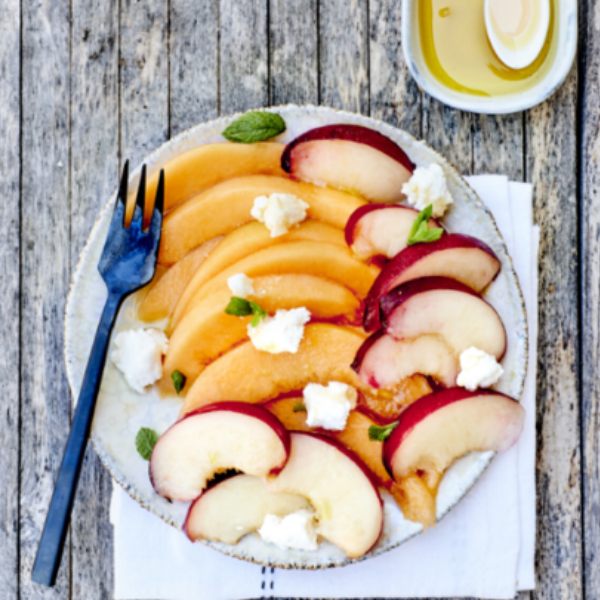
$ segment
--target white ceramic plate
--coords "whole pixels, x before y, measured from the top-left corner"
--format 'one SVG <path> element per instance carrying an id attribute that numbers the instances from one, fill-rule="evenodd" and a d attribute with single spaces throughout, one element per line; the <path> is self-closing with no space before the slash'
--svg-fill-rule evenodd
<path id="1" fill-rule="evenodd" d="M 418 0 L 404 0 L 402 4 L 402 43 L 405 60 L 412 75 L 421 89 L 448 106 L 467 111 L 486 114 L 507 114 L 526 110 L 541 103 L 551 96 L 562 84 L 570 70 L 576 53 L 578 33 L 577 6 L 576 0 L 554 0 L 554 7 L 558 38 L 557 49 L 553 59 L 553 63 L 546 76 L 533 87 L 524 92 L 492 97 L 480 97 L 455 91 L 444 85 L 430 72 L 422 53 L 418 22 Z"/>
<path id="2" fill-rule="evenodd" d="M 515 272 L 493 218 L 470 187 L 440 155 L 413 137 L 386 124 L 366 117 L 321 107 L 284 106 L 274 109 L 285 118 L 288 128 L 277 140 L 285 142 L 316 126 L 343 122 L 363 125 L 377 130 L 397 142 L 418 166 L 436 162 L 443 167 L 455 204 L 443 221 L 448 230 L 473 235 L 485 241 L 502 261 L 502 271 L 485 296 L 498 311 L 507 329 L 509 344 L 503 363 L 505 373 L 496 388 L 513 397 L 520 398 L 526 373 L 527 327 L 523 301 Z M 176 396 L 162 400 L 152 391 L 142 396 L 130 390 L 109 360 L 103 378 L 92 433 L 92 442 L 101 460 L 117 482 L 144 507 L 180 530 L 189 504 L 178 502 L 170 503 L 153 492 L 148 475 L 148 465 L 135 450 L 135 436 L 141 426 L 150 427 L 162 434 L 177 418 L 181 402 Z M 115 199 L 114 194 L 108 201 L 91 233 L 76 270 L 66 310 L 66 358 L 68 378 L 74 397 L 78 396 L 89 353 L 106 296 L 106 290 L 96 268 L 107 232 Z M 211 542 L 205 542 L 210 546 L 232 556 L 266 565 L 287 568 L 321 568 L 346 565 L 352 562 L 334 545 L 322 542 L 317 552 L 284 551 L 263 542 L 255 533 L 245 537 L 235 546 Z M 493 453 L 471 453 L 457 462 L 445 475 L 438 492 L 438 519 L 446 514 L 474 484 L 492 460 Z M 146 159 L 149 173 L 156 171 L 170 159 L 196 145 L 225 141 L 219 133 L 237 116 L 230 116 L 196 126 L 163 145 Z M 375 548 L 361 560 L 392 549 L 421 531 L 421 525 L 405 520 L 392 498 L 385 494 L 385 523 L 383 535 Z M 135 319 L 134 307 L 135 298 L 130 298 L 120 312 L 115 331 L 142 326 Z M 140 168 L 131 174 L 130 189 L 137 189 Z"/>

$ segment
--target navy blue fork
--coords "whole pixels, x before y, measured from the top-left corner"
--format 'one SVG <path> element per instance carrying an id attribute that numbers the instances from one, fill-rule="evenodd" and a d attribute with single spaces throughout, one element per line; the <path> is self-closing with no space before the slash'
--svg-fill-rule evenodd
<path id="1" fill-rule="evenodd" d="M 60 563 L 78 481 L 91 428 L 96 403 L 106 358 L 109 339 L 119 308 L 126 297 L 150 282 L 155 272 L 162 229 L 164 198 L 164 172 L 161 171 L 151 220 L 148 228 L 144 229 L 144 216 L 146 188 L 146 166 L 142 168 L 134 213 L 129 227 L 125 226 L 128 180 L 128 161 L 124 167 L 113 217 L 98 268 L 108 290 L 108 296 L 97 331 L 84 377 L 70 432 L 32 572 L 32 581 L 49 587 L 54 585 Z"/>

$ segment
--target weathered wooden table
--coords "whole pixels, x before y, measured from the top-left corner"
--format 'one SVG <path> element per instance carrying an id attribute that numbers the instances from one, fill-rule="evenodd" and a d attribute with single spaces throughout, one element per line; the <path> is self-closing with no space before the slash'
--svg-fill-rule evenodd
<path id="1" fill-rule="evenodd" d="M 563 600 L 600 598 L 600 480 L 598 471 L 600 382 L 596 374 L 600 351 L 600 178 L 596 173 L 600 159 L 599 124 L 600 1 L 580 2 L 581 44 L 578 59 L 564 85 L 549 101 L 527 113 L 488 118 L 447 109 L 419 91 L 407 72 L 400 49 L 400 0 L 0 0 L 0 327 L 3 337 L 0 353 L 0 600 L 53 598 L 91 600 L 112 598 L 112 544 L 108 510 L 112 481 L 89 449 L 57 588 L 47 590 L 30 583 L 30 572 L 69 425 L 71 402 L 63 361 L 63 315 L 72 272 L 97 213 L 116 186 L 120 165 L 127 156 L 134 164 L 170 137 L 203 120 L 249 108 L 293 102 L 321 104 L 369 114 L 410 131 L 443 153 L 463 173 L 502 173 L 535 185 L 535 219 L 542 229 L 540 268 L 537 485 L 538 493 L 537 591 L 524 597 Z"/>

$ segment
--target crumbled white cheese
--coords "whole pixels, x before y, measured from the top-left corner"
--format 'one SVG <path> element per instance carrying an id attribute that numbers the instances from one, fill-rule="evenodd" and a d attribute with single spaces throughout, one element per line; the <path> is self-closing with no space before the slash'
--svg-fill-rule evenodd
<path id="1" fill-rule="evenodd" d="M 357 405 L 357 391 L 353 387 L 340 382 L 332 381 L 326 386 L 310 382 L 304 389 L 303 397 L 307 412 L 306 422 L 308 426 L 340 431 L 344 429 L 350 412 Z"/>
<path id="2" fill-rule="evenodd" d="M 162 331 L 152 328 L 121 331 L 114 339 L 115 350 L 111 353 L 111 360 L 122 373 L 128 385 L 135 391 L 141 394 L 146 392 L 146 387 L 151 385 L 162 377 L 163 369 L 162 358 L 168 349 L 168 338 Z"/>
<path id="3" fill-rule="evenodd" d="M 432 216 L 437 218 L 443 216 L 449 205 L 453 204 L 453 199 L 448 189 L 445 177 L 442 169 L 439 165 L 434 163 L 427 167 L 417 167 L 408 182 L 403 185 L 402 192 L 406 195 L 408 203 L 412 205 L 418 210 L 422 210 L 431 204 L 433 205 Z"/>
<path id="4" fill-rule="evenodd" d="M 306 217 L 308 209 L 310 205 L 291 194 L 286 194 L 276 193 L 269 196 L 263 196 L 257 197 L 254 201 L 254 205 L 251 211 L 251 216 L 260 222 L 265 224 L 271 233 L 272 238 L 286 234 L 292 226 L 303 221 Z"/>
<path id="5" fill-rule="evenodd" d="M 227 283 L 230 290 L 234 296 L 245 299 L 248 295 L 254 295 L 253 280 L 243 273 L 239 273 L 233 275 L 227 279 Z"/>
<path id="6" fill-rule="evenodd" d="M 315 513 L 311 511 L 304 509 L 282 517 L 271 514 L 267 514 L 261 527 L 258 531 L 261 537 L 264 541 L 272 543 L 283 549 L 292 548 L 311 551 L 316 550 L 318 546 L 315 517 Z"/>
<path id="7" fill-rule="evenodd" d="M 311 314 L 305 307 L 288 310 L 278 310 L 274 317 L 266 317 L 255 326 L 249 324 L 247 330 L 251 341 L 257 349 L 274 354 L 285 352 L 296 353 L 304 333 L 304 326 L 310 319 Z"/>
<path id="8" fill-rule="evenodd" d="M 475 347 L 471 347 L 461 353 L 460 360 L 461 371 L 458 376 L 457 381 L 458 386 L 474 391 L 478 388 L 486 388 L 492 385 L 498 381 L 504 372 L 502 366 L 496 361 L 495 357 Z"/>

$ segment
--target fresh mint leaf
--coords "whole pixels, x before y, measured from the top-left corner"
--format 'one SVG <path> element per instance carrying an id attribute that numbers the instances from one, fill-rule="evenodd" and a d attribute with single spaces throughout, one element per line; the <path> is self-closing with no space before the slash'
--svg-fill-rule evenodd
<path id="1" fill-rule="evenodd" d="M 230 301 L 225 310 L 225 313 L 230 315 L 237 316 L 248 316 L 253 314 L 250 302 L 246 299 L 233 296 Z"/>
<path id="2" fill-rule="evenodd" d="M 374 425 L 370 426 L 368 431 L 369 435 L 369 439 L 372 441 L 378 441 L 382 442 L 388 439 L 391 434 L 395 428 L 398 424 L 398 420 L 388 425 L 382 426 L 378 426 Z"/>
<path id="3" fill-rule="evenodd" d="M 281 116 L 275 113 L 264 111 L 250 111 L 238 118 L 225 129 L 221 134 L 229 141 L 248 144 L 267 140 L 281 134 L 286 128 L 285 122 Z"/>
<path id="4" fill-rule="evenodd" d="M 260 321 L 266 317 L 268 313 L 259 305 L 257 303 L 250 301 L 249 304 L 252 311 L 253 317 L 251 321 L 251 326 L 256 327 L 260 322 Z"/>
<path id="5" fill-rule="evenodd" d="M 138 432 L 135 439 L 136 447 L 138 452 L 144 460 L 150 460 L 151 455 L 154 447 L 159 438 L 157 432 L 152 429 L 143 427 Z"/>
<path id="6" fill-rule="evenodd" d="M 293 408 L 293 411 L 294 413 L 299 412 L 306 412 L 307 410 L 306 406 L 300 402 L 296 402 Z"/>
<path id="7" fill-rule="evenodd" d="M 178 395 L 185 385 L 186 381 L 186 378 L 180 371 L 176 370 L 172 372 L 171 376 L 173 384 L 175 390 Z"/>
<path id="8" fill-rule="evenodd" d="M 438 240 L 445 231 L 441 228 L 429 228 L 428 223 L 432 215 L 433 207 L 431 204 L 418 213 L 411 229 L 407 243 L 409 246 L 418 243 L 426 243 Z"/>

